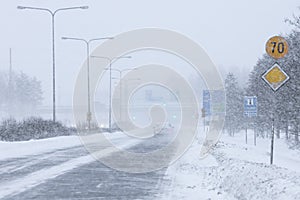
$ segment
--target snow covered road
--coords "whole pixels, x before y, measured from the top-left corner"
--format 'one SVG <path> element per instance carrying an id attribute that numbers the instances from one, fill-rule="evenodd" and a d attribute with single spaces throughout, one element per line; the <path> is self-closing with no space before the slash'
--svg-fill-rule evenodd
<path id="1" fill-rule="evenodd" d="M 146 199 L 159 194 L 160 188 L 156 185 L 164 179 L 165 169 L 156 172 L 141 174 L 131 174 L 117 171 L 106 166 L 97 161 L 80 145 L 79 141 L 66 137 L 54 139 L 48 139 L 48 142 L 55 140 L 60 141 L 64 140 L 66 148 L 58 144 L 52 146 L 52 151 L 45 151 L 42 147 L 39 152 L 27 149 L 29 148 L 28 143 L 35 143 L 38 145 L 47 143 L 45 140 L 39 142 L 35 141 L 23 142 L 23 146 L 26 146 L 27 152 L 13 153 L 10 159 L 8 155 L 0 160 L 0 198 L 3 199 L 139 199 Z M 141 144 L 136 142 L 129 142 L 117 136 L 114 140 L 118 143 L 122 143 L 120 147 L 135 151 L 142 151 L 146 148 L 156 148 L 159 144 L 158 140 Z M 100 155 L 109 156 L 114 152 L 111 148 L 104 148 Z M 2 153 L 11 153 L 10 151 L 2 149 Z M 10 146 L 7 142 L 4 146 Z M 24 148 L 19 144 L 20 149 Z"/>
<path id="2" fill-rule="evenodd" d="M 190 149 L 176 162 L 167 168 L 150 173 L 134 174 L 117 171 L 108 167 L 91 157 L 81 144 L 76 136 L 54 138 L 45 140 L 14 143 L 0 142 L 1 155 L 0 160 L 0 198 L 5 200 L 56 199 L 130 199 L 189 200 L 213 200 L 217 199 L 224 200 L 244 199 L 267 200 L 291 200 L 300 199 L 300 162 L 299 151 L 289 149 L 283 140 L 276 140 L 275 153 L 275 165 L 269 166 L 269 140 L 259 138 L 256 147 L 252 144 L 244 144 L 244 137 L 242 133 L 234 138 L 224 135 L 211 154 L 204 159 L 199 158 L 201 140 L 195 140 Z M 141 143 L 127 140 L 117 134 L 112 137 L 115 143 L 119 143 L 125 149 L 136 152 L 143 152 L 156 149 L 164 145 L 164 137 L 158 137 Z M 108 156 L 113 154 L 111 148 L 104 148 L 101 155 Z"/>

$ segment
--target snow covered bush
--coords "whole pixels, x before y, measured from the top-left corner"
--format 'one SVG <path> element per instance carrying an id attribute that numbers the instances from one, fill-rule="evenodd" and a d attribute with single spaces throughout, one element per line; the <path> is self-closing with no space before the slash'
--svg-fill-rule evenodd
<path id="1" fill-rule="evenodd" d="M 66 127 L 59 122 L 54 122 L 50 120 L 45 120 L 41 118 L 32 117 L 19 122 L 12 118 L 5 120 L 0 123 L 0 140 L 7 141 L 24 141 L 34 139 L 40 139 L 52 137 L 61 136 L 71 135 L 76 133 L 76 129 Z"/>

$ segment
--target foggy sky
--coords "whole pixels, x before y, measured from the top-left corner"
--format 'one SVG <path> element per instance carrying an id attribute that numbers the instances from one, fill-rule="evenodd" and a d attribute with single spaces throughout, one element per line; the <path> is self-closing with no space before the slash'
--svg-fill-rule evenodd
<path id="1" fill-rule="evenodd" d="M 296 7 L 300 5 L 298 0 L 241 0 L 212 0 L 208 1 L 196 0 L 181 1 L 177 0 L 153 0 L 149 1 L 133 0 L 90 0 L 86 1 L 80 0 L 65 1 L 57 0 L 40 1 L 32 0 L 8 0 L 2 2 L 2 9 L 0 13 L 1 40 L 0 55 L 0 70 L 7 70 L 9 65 L 9 47 L 13 49 L 13 68 L 18 71 L 22 71 L 41 80 L 43 85 L 45 105 L 50 105 L 52 89 L 51 38 L 51 19 L 48 13 L 36 11 L 15 9 L 18 5 L 40 7 L 55 8 L 85 5 L 89 6 L 89 10 L 77 10 L 57 13 L 56 22 L 57 84 L 59 105 L 71 105 L 73 88 L 76 76 L 85 59 L 85 47 L 83 43 L 70 41 L 64 41 L 59 38 L 63 36 L 89 38 L 112 36 L 134 29 L 148 27 L 154 27 L 170 29 L 186 35 L 201 45 L 223 73 L 234 71 L 243 79 L 264 52 L 264 46 L 267 39 L 272 36 L 288 32 L 291 27 L 283 21 L 300 11 Z M 93 49 L 102 42 L 96 42 L 92 44 Z M 131 64 L 124 61 L 126 66 Z"/>

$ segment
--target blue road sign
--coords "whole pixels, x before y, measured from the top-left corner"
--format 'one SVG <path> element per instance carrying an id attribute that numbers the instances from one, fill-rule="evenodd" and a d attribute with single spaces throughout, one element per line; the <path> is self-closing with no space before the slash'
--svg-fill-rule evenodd
<path id="1" fill-rule="evenodd" d="M 211 114 L 210 109 L 210 94 L 209 90 L 203 90 L 203 108 L 205 111 L 205 116 L 209 116 Z"/>
<path id="2" fill-rule="evenodd" d="M 210 98 L 211 102 L 210 105 L 210 109 L 211 115 L 218 116 L 224 116 L 225 114 L 225 91 L 223 90 L 210 90 Z"/>
<path id="3" fill-rule="evenodd" d="M 244 99 L 244 115 L 248 117 L 253 117 L 257 116 L 257 97 L 255 96 L 245 96 Z"/>
<path id="4" fill-rule="evenodd" d="M 223 90 L 203 90 L 203 107 L 205 111 L 205 115 L 207 116 L 214 115 L 214 116 L 219 115 L 225 115 L 225 94 Z"/>

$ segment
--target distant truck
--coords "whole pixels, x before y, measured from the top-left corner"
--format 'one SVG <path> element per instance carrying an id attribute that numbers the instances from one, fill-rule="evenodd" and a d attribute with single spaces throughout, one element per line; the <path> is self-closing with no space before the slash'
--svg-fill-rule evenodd
<path id="1" fill-rule="evenodd" d="M 168 123 L 160 124 L 156 124 L 153 128 L 154 135 L 159 134 L 170 134 L 174 133 L 174 127 L 171 123 L 167 122 Z"/>

